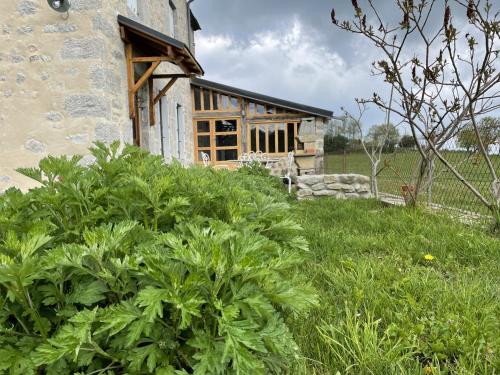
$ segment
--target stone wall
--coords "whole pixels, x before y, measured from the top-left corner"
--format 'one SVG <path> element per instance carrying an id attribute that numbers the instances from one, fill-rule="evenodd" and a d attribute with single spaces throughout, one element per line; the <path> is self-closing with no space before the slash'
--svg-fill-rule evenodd
<path id="1" fill-rule="evenodd" d="M 370 187 L 370 178 L 366 176 L 354 174 L 335 174 L 333 175 L 312 175 L 298 176 L 296 180 L 298 189 L 297 193 L 298 199 L 312 199 L 322 197 L 333 197 L 339 199 L 361 199 L 371 198 Z"/>
<path id="2" fill-rule="evenodd" d="M 0 5 L 0 191 L 14 185 L 24 189 L 34 186 L 34 182 L 14 171 L 19 167 L 32 167 L 48 155 L 59 155 L 88 154 L 88 149 L 94 141 L 110 142 L 117 140 L 126 143 L 132 143 L 132 122 L 129 118 L 127 96 L 128 89 L 124 47 L 117 22 L 117 14 L 132 18 L 163 33 L 168 33 L 168 0 L 138 0 L 139 10 L 137 15 L 127 8 L 127 0 L 73 0 L 68 19 L 49 8 L 46 0 L 1 0 Z M 188 79 L 179 79 L 167 95 L 169 148 L 171 156 L 177 156 L 176 107 L 181 104 L 184 119 L 185 135 L 183 141 L 185 146 L 181 161 L 188 163 L 193 161 L 193 150 L 190 84 Z M 147 106 L 142 106 L 142 146 L 154 153 L 161 153 L 160 125 L 150 127 Z M 177 9 L 176 38 L 189 43 L 186 0 L 172 0 Z M 163 63 L 157 73 L 178 73 L 179 68 L 171 64 Z M 155 92 L 159 91 L 167 82 L 158 80 L 155 84 Z M 142 90 L 143 102 L 147 104 L 147 90 Z"/>

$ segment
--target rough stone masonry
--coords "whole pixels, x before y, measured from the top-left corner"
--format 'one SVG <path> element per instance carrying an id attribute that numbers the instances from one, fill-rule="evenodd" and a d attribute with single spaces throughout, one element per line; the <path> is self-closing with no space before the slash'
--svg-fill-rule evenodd
<path id="1" fill-rule="evenodd" d="M 373 197 L 370 191 L 370 178 L 364 175 L 352 174 L 335 174 L 331 175 L 306 175 L 297 177 L 297 186 L 298 190 L 297 195 L 299 200 L 304 199 L 311 199 L 323 197 L 333 197 L 339 199 L 365 199 Z"/>

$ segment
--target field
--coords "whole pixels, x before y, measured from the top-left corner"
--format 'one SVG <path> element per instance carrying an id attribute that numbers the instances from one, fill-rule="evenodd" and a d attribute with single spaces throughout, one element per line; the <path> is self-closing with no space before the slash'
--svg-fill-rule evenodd
<path id="1" fill-rule="evenodd" d="M 451 172 L 446 169 L 442 163 L 438 161 L 436 165 L 435 177 L 432 188 L 432 203 L 488 215 L 489 211 L 464 185 L 459 182 Z M 401 195 L 401 186 L 406 183 L 411 183 L 419 166 L 420 156 L 417 151 L 409 150 L 383 155 L 379 170 L 383 168 L 378 177 L 379 188 L 380 192 Z M 490 183 L 491 179 L 484 160 L 477 156 L 472 156 L 464 152 L 447 152 L 446 156 L 471 183 L 490 199 Z M 363 152 L 348 153 L 344 160 L 344 155 L 328 154 L 325 158 L 325 173 L 357 173 L 364 174 L 369 176 L 371 168 L 370 161 Z M 495 167 L 500 175 L 500 156 L 495 156 L 493 160 Z M 427 199 L 425 191 L 420 199 L 426 203 Z M 390 167 L 384 167 L 384 161 L 388 162 Z M 403 181 L 398 175 L 402 175 Z"/>
<path id="2" fill-rule="evenodd" d="M 326 199 L 319 201 L 300 202 L 297 207 L 297 218 L 303 226 L 311 248 L 310 261 L 300 270 L 309 277 L 320 292 L 321 307 L 315 310 L 307 320 L 294 321 L 292 330 L 304 356 L 300 364 L 289 374 L 339 374 L 343 375 L 440 374 L 495 374 L 500 371 L 499 354 L 499 318 L 500 244 L 499 240 L 471 227 L 466 227 L 445 217 L 401 208 L 384 209 L 375 201 L 344 202 Z"/>

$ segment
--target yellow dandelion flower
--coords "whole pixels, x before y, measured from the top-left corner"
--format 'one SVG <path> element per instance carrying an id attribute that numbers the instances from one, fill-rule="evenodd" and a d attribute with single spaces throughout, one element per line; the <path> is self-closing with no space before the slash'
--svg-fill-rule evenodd
<path id="1" fill-rule="evenodd" d="M 428 366 L 425 366 L 423 370 L 424 370 L 424 374 L 429 375 L 427 374 L 432 374 L 433 372 L 433 371 L 432 367 Z"/>
<path id="2" fill-rule="evenodd" d="M 427 261 L 431 261 L 435 259 L 433 255 L 429 254 L 428 254 L 424 256 L 424 259 Z"/>

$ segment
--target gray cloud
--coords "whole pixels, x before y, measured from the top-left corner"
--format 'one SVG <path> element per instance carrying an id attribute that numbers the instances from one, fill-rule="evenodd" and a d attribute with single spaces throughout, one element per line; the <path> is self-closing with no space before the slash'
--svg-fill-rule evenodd
<path id="1" fill-rule="evenodd" d="M 388 98 L 389 89 L 382 79 L 371 75 L 371 63 L 379 57 L 375 48 L 362 37 L 341 31 L 332 25 L 330 11 L 335 6 L 338 19 L 350 19 L 354 12 L 350 1 L 328 0 L 197 0 L 191 5 L 203 28 L 197 35 L 197 56 L 205 69 L 207 79 L 311 105 L 333 110 L 340 115 L 342 106 L 354 112 L 354 98 L 368 98 L 376 91 Z M 398 21 L 401 15 L 392 1 L 383 0 L 380 4 L 381 12 L 392 21 Z M 373 108 L 367 114 L 365 121 L 367 125 L 383 121 L 384 114 Z M 439 8 L 432 20 L 431 27 L 442 22 Z"/>

